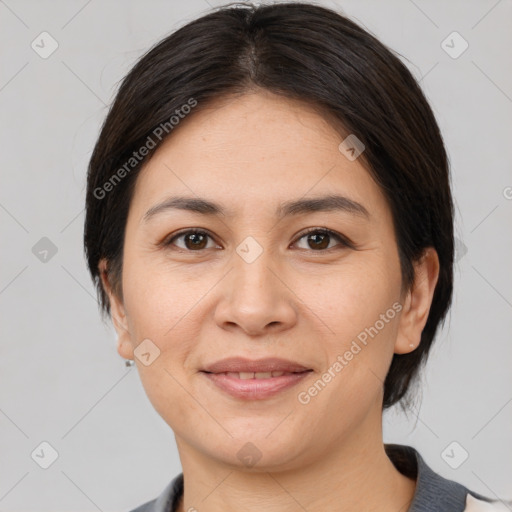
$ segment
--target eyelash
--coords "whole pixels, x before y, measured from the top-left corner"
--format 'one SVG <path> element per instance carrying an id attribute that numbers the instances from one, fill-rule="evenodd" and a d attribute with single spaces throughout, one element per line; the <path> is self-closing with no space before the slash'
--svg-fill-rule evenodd
<path id="1" fill-rule="evenodd" d="M 339 243 L 338 246 L 349 248 L 355 248 L 355 245 L 350 240 L 339 233 L 326 228 L 310 228 L 310 229 L 300 234 L 293 243 L 296 243 L 303 238 L 312 233 L 324 234 L 336 239 Z M 167 247 L 172 246 L 174 241 L 179 238 L 189 234 L 199 234 L 206 235 L 213 240 L 213 236 L 208 231 L 201 229 L 188 229 L 177 233 L 166 239 L 162 244 L 163 246 Z M 193 252 L 200 253 L 208 249 L 191 250 L 179 247 L 175 250 L 192 253 Z M 328 252 L 336 248 L 337 246 L 324 249 L 315 250 L 313 249 L 300 249 L 303 250 L 308 250 L 314 252 Z"/>

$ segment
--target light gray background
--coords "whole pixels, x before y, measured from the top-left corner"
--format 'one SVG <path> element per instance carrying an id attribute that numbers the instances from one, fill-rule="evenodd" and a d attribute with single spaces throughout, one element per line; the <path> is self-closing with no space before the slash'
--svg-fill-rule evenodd
<path id="1" fill-rule="evenodd" d="M 117 353 L 114 330 L 101 324 L 93 289 L 82 254 L 83 214 L 86 165 L 118 82 L 143 52 L 170 32 L 222 2 L 199 0 L 184 2 L 158 1 L 52 1 L 0 0 L 0 97 L 2 146 L 0 204 L 2 262 L 0 269 L 1 350 L 0 365 L 0 511 L 125 511 L 156 496 L 181 469 L 173 433 L 149 404 L 135 368 L 129 370 Z M 422 401 L 408 419 L 395 411 L 385 414 L 385 441 L 409 444 L 418 449 L 434 470 L 488 496 L 512 499 L 512 270 L 511 212 L 512 114 L 512 1 L 349 1 L 319 2 L 345 12 L 398 52 L 421 83 L 440 124 L 451 160 L 457 213 L 456 234 L 460 242 L 456 267 L 454 304 L 444 330 L 440 333 L 425 373 Z M 60 46 L 48 59 L 42 59 L 30 46 L 42 31 L 48 31 Z M 440 43 L 455 30 L 469 43 L 469 48 L 455 60 L 444 51 Z M 48 469 L 42 469 L 30 455 L 45 440 L 60 454 Z M 470 456 L 457 470 L 450 467 L 441 454 L 455 440 Z M 46 262 L 39 261 L 31 249 L 42 237 L 48 237 L 59 251 Z M 460 448 L 455 449 L 452 459 L 460 457 Z"/>

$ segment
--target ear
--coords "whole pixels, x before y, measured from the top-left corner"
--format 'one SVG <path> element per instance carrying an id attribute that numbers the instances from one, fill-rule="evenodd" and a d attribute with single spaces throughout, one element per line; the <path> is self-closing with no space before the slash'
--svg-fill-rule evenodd
<path id="1" fill-rule="evenodd" d="M 420 343 L 422 331 L 427 321 L 435 288 L 439 275 L 439 261 L 437 253 L 433 247 L 428 247 L 419 261 L 414 263 L 415 275 L 414 283 L 411 288 L 407 293 L 405 299 L 402 303 L 403 307 L 400 319 L 394 353 L 399 354 L 403 354 L 411 352 L 417 348 Z"/>
<path id="2" fill-rule="evenodd" d="M 108 265 L 107 260 L 103 259 L 99 262 L 98 266 L 103 288 L 108 296 L 110 305 L 111 314 L 111 318 L 118 337 L 117 348 L 119 355 L 126 359 L 134 359 L 133 347 L 131 341 L 127 317 L 124 305 L 122 300 L 113 290 L 112 284 L 109 279 Z"/>

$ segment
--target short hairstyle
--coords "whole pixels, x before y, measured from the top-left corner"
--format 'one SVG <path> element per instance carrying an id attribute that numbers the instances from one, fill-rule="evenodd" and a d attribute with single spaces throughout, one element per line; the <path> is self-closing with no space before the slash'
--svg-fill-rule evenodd
<path id="1" fill-rule="evenodd" d="M 414 282 L 414 262 L 418 261 L 427 247 L 434 247 L 439 257 L 440 271 L 427 321 L 418 347 L 408 354 L 394 354 L 384 385 L 383 409 L 399 402 L 409 404 L 409 391 L 427 357 L 440 323 L 444 321 L 452 300 L 454 244 L 453 235 L 453 205 L 450 186 L 448 157 L 433 113 L 420 87 L 408 69 L 395 54 L 370 33 L 336 11 L 313 4 L 291 2 L 257 6 L 244 2 L 226 5 L 186 24 L 158 43 L 140 58 L 123 80 L 102 127 L 89 163 L 87 183 L 84 243 L 88 266 L 96 287 L 103 314 L 110 314 L 109 299 L 102 285 L 98 263 L 104 257 L 107 262 L 107 274 L 114 293 L 122 299 L 121 279 L 125 226 L 136 179 L 140 170 L 166 138 L 172 135 L 172 128 L 186 112 L 192 116 L 211 101 L 263 89 L 284 97 L 305 102 L 316 109 L 337 129 L 341 138 L 353 133 L 366 147 L 359 159 L 382 190 L 392 214 L 402 276 L 402 290 L 409 291 Z"/>

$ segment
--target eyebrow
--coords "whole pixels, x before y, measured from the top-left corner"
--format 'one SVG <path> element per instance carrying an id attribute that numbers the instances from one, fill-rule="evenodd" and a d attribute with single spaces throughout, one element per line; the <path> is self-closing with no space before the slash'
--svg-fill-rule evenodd
<path id="1" fill-rule="evenodd" d="M 339 195 L 328 195 L 320 197 L 287 201 L 279 206 L 276 211 L 276 215 L 280 220 L 284 217 L 316 212 L 340 211 L 364 218 L 368 220 L 372 217 L 369 212 L 363 205 L 356 201 L 347 197 Z M 147 221 L 158 214 L 174 209 L 190 211 L 204 215 L 226 216 L 233 217 L 233 213 L 228 211 L 218 203 L 196 197 L 178 196 L 168 198 L 149 209 L 144 215 L 143 220 Z"/>

